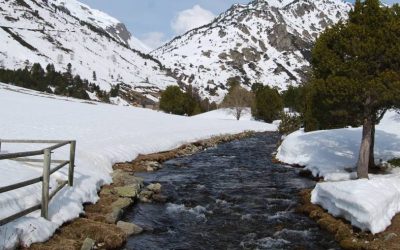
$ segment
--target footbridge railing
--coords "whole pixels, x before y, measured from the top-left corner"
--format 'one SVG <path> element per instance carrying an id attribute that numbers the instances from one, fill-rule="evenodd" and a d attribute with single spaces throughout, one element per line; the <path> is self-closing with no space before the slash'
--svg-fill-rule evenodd
<path id="1" fill-rule="evenodd" d="M 0 182 L 0 194 L 41 182 L 42 184 L 42 194 L 41 203 L 10 216 L 6 218 L 0 218 L 0 226 L 4 225 L 10 222 L 37 210 L 41 209 L 41 216 L 46 219 L 49 219 L 48 210 L 50 200 L 61 190 L 68 184 L 69 186 L 73 186 L 74 176 L 76 141 L 70 140 L 71 141 L 57 140 L 10 140 L 0 139 L 0 160 L 10 160 L 29 163 L 42 163 L 43 171 L 42 176 L 7 186 L 2 187 Z M 1 154 L 1 148 L 6 144 L 50 144 L 50 146 L 39 150 L 10 153 Z M 50 176 L 67 165 L 69 166 L 68 176 L 68 180 L 66 181 L 59 182 L 58 187 L 50 193 Z M 51 158 L 52 151 L 57 149 L 69 145 L 70 152 L 69 153 L 69 159 L 65 160 L 56 160 Z M 40 156 L 43 155 L 42 159 L 28 158 L 34 156 Z M 58 164 L 53 168 L 51 168 L 52 164 Z"/>

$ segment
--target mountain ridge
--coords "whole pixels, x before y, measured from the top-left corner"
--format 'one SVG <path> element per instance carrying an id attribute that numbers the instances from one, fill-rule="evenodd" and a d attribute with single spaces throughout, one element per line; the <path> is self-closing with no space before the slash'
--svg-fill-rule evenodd
<path id="1" fill-rule="evenodd" d="M 245 87 L 250 88 L 251 84 L 259 82 L 283 89 L 290 85 L 297 85 L 304 81 L 309 68 L 310 52 L 316 37 L 327 27 L 345 18 L 352 5 L 341 0 L 319 0 L 315 1 L 303 0 L 270 1 L 256 0 L 246 4 L 236 4 L 217 17 L 210 23 L 179 36 L 150 53 L 159 59 L 179 77 L 181 87 L 191 85 L 199 90 L 202 96 L 219 103 L 227 92 L 227 80 L 234 78 L 240 81 Z"/>

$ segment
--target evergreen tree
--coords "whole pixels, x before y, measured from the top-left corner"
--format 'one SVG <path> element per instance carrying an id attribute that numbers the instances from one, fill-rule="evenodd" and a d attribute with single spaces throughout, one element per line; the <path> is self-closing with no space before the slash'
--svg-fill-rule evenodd
<path id="1" fill-rule="evenodd" d="M 288 86 L 287 90 L 283 91 L 282 96 L 284 104 L 285 107 L 290 109 L 291 111 L 302 112 L 304 108 L 304 96 L 305 90 L 304 86 L 300 86 L 296 87 L 292 85 Z"/>
<path id="2" fill-rule="evenodd" d="M 375 124 L 379 123 L 386 111 L 400 106 L 400 17 L 399 6 L 387 7 L 381 7 L 379 0 L 366 0 L 362 2 L 357 0 L 354 8 L 349 15 L 349 20 L 345 23 L 341 22 L 326 30 L 317 41 L 314 49 L 312 62 L 313 70 L 313 79 L 308 88 L 309 92 L 307 96 L 306 113 L 306 129 L 333 127 L 347 125 L 363 125 L 362 138 L 359 157 L 357 165 L 358 178 L 368 178 L 368 168 L 374 164 L 373 153 L 374 144 Z"/>
<path id="3" fill-rule="evenodd" d="M 252 114 L 256 119 L 266 121 L 264 122 L 272 123 L 273 121 L 278 119 L 280 114 L 283 110 L 283 101 L 277 89 L 270 88 L 269 86 L 264 86 L 260 84 L 255 84 L 252 88 L 255 95 L 252 111 Z"/>
<path id="4" fill-rule="evenodd" d="M 168 86 L 165 91 L 161 94 L 160 103 L 160 109 L 168 113 L 170 113 L 180 115 L 184 115 L 185 113 L 184 102 L 185 104 L 185 95 L 178 86 Z"/>

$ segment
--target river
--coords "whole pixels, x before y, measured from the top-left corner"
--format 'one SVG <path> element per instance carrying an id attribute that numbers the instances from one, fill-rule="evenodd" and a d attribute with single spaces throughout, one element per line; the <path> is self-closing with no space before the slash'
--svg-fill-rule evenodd
<path id="1" fill-rule="evenodd" d="M 143 234 L 129 238 L 126 249 L 314 249 L 341 249 L 332 237 L 306 216 L 294 212 L 299 200 L 298 194 L 301 189 L 314 187 L 315 183 L 311 180 L 299 176 L 296 169 L 281 165 L 272 163 L 272 154 L 276 148 L 279 135 L 275 133 L 260 133 L 250 138 L 223 144 L 191 156 L 174 159 L 163 164 L 163 168 L 157 172 L 141 174 L 146 182 L 158 182 L 162 184 L 162 193 L 168 197 L 168 202 L 164 204 L 158 203 L 138 203 L 126 215 L 124 219 L 142 226 L 146 229 Z"/>

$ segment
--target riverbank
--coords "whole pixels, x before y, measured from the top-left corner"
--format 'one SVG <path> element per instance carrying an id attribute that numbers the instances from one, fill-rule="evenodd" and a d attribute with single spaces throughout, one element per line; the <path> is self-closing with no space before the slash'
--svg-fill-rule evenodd
<path id="1" fill-rule="evenodd" d="M 50 240 L 44 243 L 34 244 L 28 249 L 40 250 L 75 249 L 90 249 L 94 247 L 97 249 L 117 249 L 123 247 L 128 236 L 136 233 L 140 233 L 143 229 L 133 224 L 120 221 L 123 213 L 133 205 L 141 195 L 141 190 L 146 190 L 149 200 L 153 194 L 158 193 L 158 185 L 144 187 L 142 179 L 134 175 L 138 172 L 152 172 L 157 170 L 162 167 L 162 163 L 168 160 L 178 157 L 187 156 L 208 148 L 217 146 L 218 144 L 241 139 L 248 137 L 254 134 L 253 132 L 244 132 L 239 134 L 218 136 L 184 145 L 178 148 L 168 151 L 146 155 L 139 155 L 133 162 L 118 163 L 113 166 L 114 171 L 112 176 L 113 180 L 112 184 L 103 186 L 99 193 L 100 200 L 95 204 L 85 204 L 85 213 L 79 218 L 63 225 Z M 141 199 L 146 198 L 142 195 Z M 148 194 L 149 190 L 152 194 Z"/>
<path id="2" fill-rule="evenodd" d="M 392 223 L 385 231 L 374 235 L 368 232 L 363 232 L 360 230 L 351 226 L 348 222 L 342 219 L 336 218 L 331 215 L 319 206 L 311 203 L 311 189 L 301 191 L 300 195 L 301 197 L 301 205 L 298 207 L 297 211 L 308 216 L 319 224 L 324 229 L 333 235 L 342 248 L 351 250 L 356 249 L 375 250 L 379 249 L 392 250 L 399 250 L 400 234 L 400 215 L 398 215 L 393 218 Z"/>

